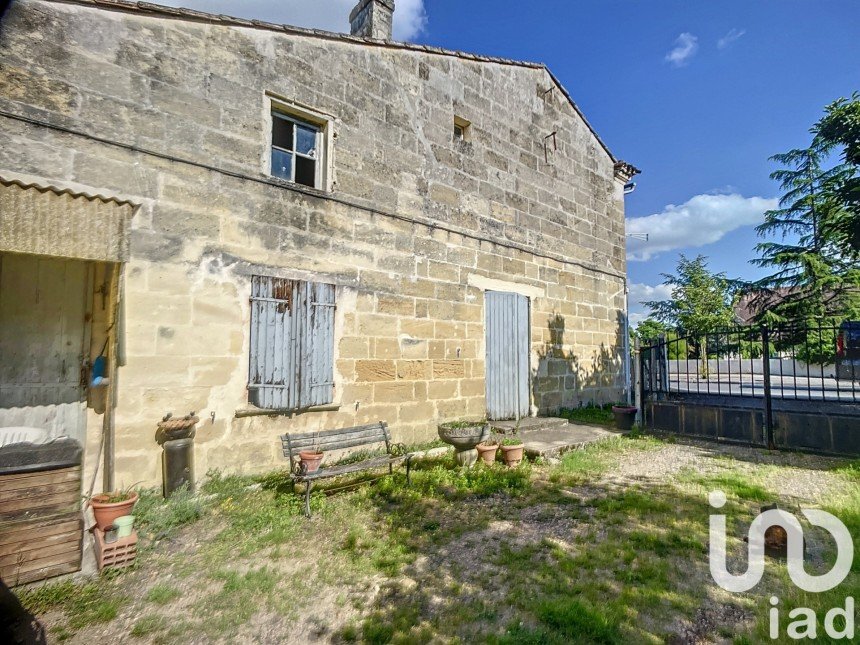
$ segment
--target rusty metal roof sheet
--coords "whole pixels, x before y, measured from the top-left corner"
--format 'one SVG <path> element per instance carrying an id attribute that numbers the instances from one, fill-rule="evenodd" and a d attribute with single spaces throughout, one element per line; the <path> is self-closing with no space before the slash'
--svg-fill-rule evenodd
<path id="1" fill-rule="evenodd" d="M 269 22 L 256 19 L 246 19 L 220 14 L 214 14 L 189 9 L 172 7 L 146 2 L 137 2 L 129 0 L 42 0 L 62 4 L 75 4 L 111 10 L 146 14 L 154 16 L 265 30 L 387 48 L 400 49 L 458 58 L 478 62 L 531 68 L 545 71 L 612 160 L 618 161 L 588 121 L 568 91 L 545 64 L 537 62 L 522 61 L 430 46 L 396 41 L 388 41 L 316 29 L 305 28 Z"/>

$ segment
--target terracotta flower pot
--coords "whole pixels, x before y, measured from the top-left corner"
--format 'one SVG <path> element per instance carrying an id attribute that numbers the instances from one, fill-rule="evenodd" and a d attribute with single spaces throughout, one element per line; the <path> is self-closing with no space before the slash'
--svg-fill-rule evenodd
<path id="1" fill-rule="evenodd" d="M 491 465 L 495 462 L 498 448 L 498 444 L 488 444 L 481 442 L 476 447 L 480 457 L 486 464 Z"/>
<path id="2" fill-rule="evenodd" d="M 308 474 L 316 472 L 319 468 L 324 456 L 324 452 L 320 451 L 307 450 L 303 450 L 299 452 L 301 468 L 303 473 Z"/>
<path id="3" fill-rule="evenodd" d="M 501 447 L 503 454 L 504 461 L 509 468 L 517 467 L 522 462 L 524 451 L 524 445 L 521 443 L 517 445 L 502 445 Z"/>
<path id="4" fill-rule="evenodd" d="M 89 503 L 93 511 L 97 527 L 102 531 L 104 531 L 113 525 L 115 520 L 119 517 L 130 515 L 133 508 L 139 497 L 137 492 L 132 491 L 126 500 L 112 503 L 107 501 L 112 496 L 106 493 L 95 495 L 91 498 Z"/>

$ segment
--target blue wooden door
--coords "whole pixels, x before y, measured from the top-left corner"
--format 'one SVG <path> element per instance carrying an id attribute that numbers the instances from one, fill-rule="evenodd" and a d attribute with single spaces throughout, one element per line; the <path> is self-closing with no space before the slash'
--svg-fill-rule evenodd
<path id="1" fill-rule="evenodd" d="M 486 377 L 486 393 L 488 418 L 492 420 L 516 419 L 528 416 L 530 406 L 529 375 L 529 301 L 527 297 L 515 293 L 487 291 L 485 297 Z"/>

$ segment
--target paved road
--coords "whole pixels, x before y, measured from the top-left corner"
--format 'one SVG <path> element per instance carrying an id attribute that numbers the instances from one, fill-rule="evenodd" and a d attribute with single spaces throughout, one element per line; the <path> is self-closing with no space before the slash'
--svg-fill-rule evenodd
<path id="1" fill-rule="evenodd" d="M 770 378 L 771 395 L 775 398 L 853 402 L 860 404 L 860 382 L 853 382 L 831 378 L 782 376 L 777 375 Z M 700 378 L 698 374 L 681 374 L 669 374 L 670 391 L 717 395 L 750 396 L 764 396 L 764 378 L 760 375 L 714 375 L 707 379 Z"/>

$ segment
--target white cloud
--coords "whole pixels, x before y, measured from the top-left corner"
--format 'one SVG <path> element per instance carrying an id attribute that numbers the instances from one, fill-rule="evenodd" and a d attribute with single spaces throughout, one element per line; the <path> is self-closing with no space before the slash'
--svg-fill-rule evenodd
<path id="1" fill-rule="evenodd" d="M 674 48 L 665 56 L 665 60 L 676 67 L 684 66 L 692 56 L 694 56 L 698 49 L 698 41 L 697 37 L 690 33 L 684 32 L 676 39 Z"/>
<path id="2" fill-rule="evenodd" d="M 718 49 L 722 50 L 728 47 L 743 36 L 746 32 L 744 29 L 732 28 L 727 34 L 718 40 L 717 45 Z"/>
<path id="3" fill-rule="evenodd" d="M 671 298 L 671 286 L 663 284 L 653 286 L 642 283 L 629 283 L 628 301 L 631 309 L 632 310 L 636 304 L 638 306 L 647 301 L 654 301 L 667 300 Z"/>
<path id="4" fill-rule="evenodd" d="M 647 314 L 643 312 L 637 312 L 635 313 L 631 311 L 628 315 L 628 319 L 630 328 L 634 329 L 643 321 L 648 318 Z"/>
<path id="5" fill-rule="evenodd" d="M 745 198 L 737 193 L 729 194 L 708 194 L 696 195 L 682 205 L 668 204 L 662 212 L 642 217 L 626 219 L 627 234 L 648 235 L 647 241 L 628 237 L 628 259 L 633 260 L 647 260 L 660 253 L 679 249 L 700 247 L 721 240 L 727 233 L 746 226 L 756 225 L 763 221 L 763 212 L 777 207 L 777 200 L 758 197 Z"/>
<path id="6" fill-rule="evenodd" d="M 648 301 L 656 301 L 667 300 L 671 298 L 671 287 L 663 284 L 653 286 L 642 283 L 632 283 L 628 285 L 628 317 L 630 326 L 634 328 L 641 322 L 649 317 L 649 313 L 646 308 L 642 303 Z"/>
<path id="7" fill-rule="evenodd" d="M 193 9 L 218 14 L 223 14 L 246 18 L 254 18 L 282 24 L 321 29 L 349 34 L 349 15 L 358 0 L 246 0 L 240 3 L 233 0 L 157 0 L 162 4 Z M 393 31 L 395 40 L 408 41 L 418 36 L 426 26 L 427 18 L 424 0 L 396 0 Z"/>

